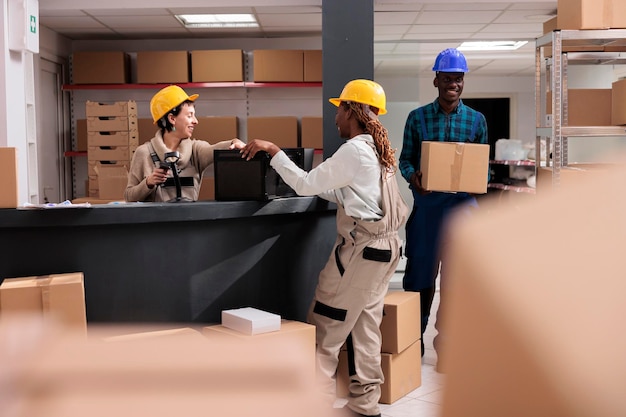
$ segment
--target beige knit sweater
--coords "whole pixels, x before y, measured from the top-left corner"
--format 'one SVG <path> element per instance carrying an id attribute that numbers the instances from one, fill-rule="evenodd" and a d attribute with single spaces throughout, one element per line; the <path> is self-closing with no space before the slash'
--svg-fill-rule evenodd
<path id="1" fill-rule="evenodd" d="M 164 202 L 176 198 L 176 186 L 156 186 L 150 189 L 146 183 L 146 177 L 152 173 L 158 166 L 152 159 L 151 154 L 154 150 L 160 161 L 164 161 L 164 153 L 171 151 L 165 147 L 160 129 L 151 140 L 139 146 L 133 154 L 129 171 L 128 182 L 124 195 L 126 202 Z M 210 145 L 207 141 L 190 138 L 182 140 L 177 150 L 180 154 L 180 158 L 177 164 L 180 179 L 187 177 L 193 178 L 193 186 L 182 187 L 182 197 L 195 201 L 198 198 L 202 173 L 214 160 L 213 153 L 214 149 L 228 149 L 231 143 L 230 139 Z M 168 173 L 168 177 L 173 177 L 171 169 Z"/>

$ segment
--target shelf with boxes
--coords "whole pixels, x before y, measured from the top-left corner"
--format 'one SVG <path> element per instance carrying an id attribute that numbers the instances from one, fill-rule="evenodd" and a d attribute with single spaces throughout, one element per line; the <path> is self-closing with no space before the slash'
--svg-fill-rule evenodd
<path id="1" fill-rule="evenodd" d="M 63 86 L 65 90 L 88 89 L 110 89 L 151 88 L 158 89 L 170 84 L 179 84 L 199 88 L 320 86 L 322 81 L 322 50 L 261 50 L 245 51 L 241 49 L 225 50 L 163 51 L 141 51 L 133 53 L 120 51 L 106 52 L 74 52 L 70 58 L 71 83 Z"/>
<path id="2" fill-rule="evenodd" d="M 601 21 L 580 18 L 576 21 L 571 21 L 571 14 L 566 14 L 559 10 L 559 16 L 543 25 L 545 34 L 536 40 L 536 159 L 541 161 L 540 149 L 545 142 L 547 168 L 552 172 L 552 187 L 559 187 L 561 180 L 561 169 L 569 166 L 569 138 L 594 138 L 611 137 L 626 138 L 626 80 L 613 81 L 610 88 L 568 89 L 568 66 L 573 65 L 601 66 L 609 65 L 615 68 L 626 63 L 626 29 L 601 29 L 607 27 L 626 27 L 626 20 L 621 16 L 594 16 Z M 602 19 L 610 20 L 605 23 Z"/>
<path id="3" fill-rule="evenodd" d="M 156 130 L 148 113 L 150 97 L 158 90 L 168 85 L 177 84 L 190 93 L 201 93 L 196 105 L 199 123 L 194 131 L 194 138 L 215 142 L 238 137 L 244 140 L 251 137 L 270 138 L 282 147 L 308 147 L 322 150 L 321 50 L 257 50 L 253 51 L 225 50 L 221 51 L 169 51 L 145 53 L 109 52 L 75 52 L 71 58 L 71 84 L 62 85 L 63 90 L 69 92 L 72 107 L 73 145 L 64 155 L 74 159 L 75 170 L 73 184 L 82 184 L 84 157 L 86 153 L 86 132 L 82 107 L 88 101 L 108 103 L 135 99 L 140 109 L 137 121 L 138 127 L 139 145 L 153 137 Z M 74 187 L 74 197 L 80 194 Z M 200 88 L 212 91 L 199 92 Z"/>

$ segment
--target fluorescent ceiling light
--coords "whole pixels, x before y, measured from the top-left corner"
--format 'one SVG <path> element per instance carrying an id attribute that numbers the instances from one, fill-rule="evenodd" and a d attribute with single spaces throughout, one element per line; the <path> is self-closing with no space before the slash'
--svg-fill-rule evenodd
<path id="1" fill-rule="evenodd" d="M 187 28 L 235 28 L 258 27 L 258 24 L 255 18 L 252 14 L 191 14 L 189 15 L 176 15 L 177 19 Z"/>
<path id="2" fill-rule="evenodd" d="M 515 50 L 528 43 L 528 41 L 477 41 L 473 42 L 464 42 L 456 49 L 464 51 L 506 51 Z"/>

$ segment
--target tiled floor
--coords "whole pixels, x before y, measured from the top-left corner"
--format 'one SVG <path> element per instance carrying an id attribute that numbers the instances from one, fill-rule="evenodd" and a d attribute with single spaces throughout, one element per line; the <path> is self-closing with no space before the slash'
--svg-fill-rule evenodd
<path id="1" fill-rule="evenodd" d="M 439 303 L 439 292 L 437 291 L 435 295 L 431 312 L 431 320 L 424 335 L 425 347 L 425 353 L 422 359 L 422 382 L 421 386 L 408 394 L 404 397 L 389 405 L 383 404 L 380 405 L 383 417 L 439 417 L 444 379 L 445 375 L 435 372 L 435 366 L 437 359 L 436 353 L 433 347 L 433 339 L 436 334 L 434 327 L 434 320 Z M 402 290 L 402 273 L 400 272 L 395 275 L 390 284 L 390 291 L 398 290 Z"/>

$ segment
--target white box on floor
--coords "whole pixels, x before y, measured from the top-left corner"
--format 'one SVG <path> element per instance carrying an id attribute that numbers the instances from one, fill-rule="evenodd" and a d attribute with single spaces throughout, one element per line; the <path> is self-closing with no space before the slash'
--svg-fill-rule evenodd
<path id="1" fill-rule="evenodd" d="M 280 330 L 281 320 L 280 315 L 271 313 L 250 307 L 246 307 L 237 309 L 224 310 L 221 315 L 222 325 L 233 330 L 250 335 L 276 331 Z"/>

